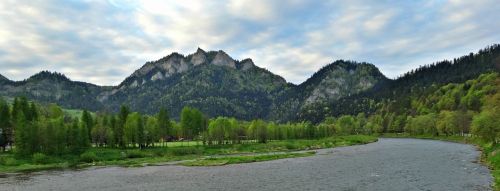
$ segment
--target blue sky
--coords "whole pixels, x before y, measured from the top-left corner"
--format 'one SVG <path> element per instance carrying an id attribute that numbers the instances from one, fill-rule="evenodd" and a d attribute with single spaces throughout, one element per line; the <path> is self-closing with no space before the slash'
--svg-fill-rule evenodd
<path id="1" fill-rule="evenodd" d="M 235 1 L 175 0 L 65 0 L 1 0 L 0 5 L 0 74 L 14 80 L 22 80 L 42 70 L 58 71 L 63 73 L 73 80 L 89 82 L 101 85 L 116 85 L 147 61 L 156 60 L 173 52 L 178 52 L 186 55 L 196 51 L 198 47 L 208 50 L 223 50 L 236 59 L 252 58 L 256 64 L 284 77 L 288 82 L 301 83 L 321 67 L 338 59 L 372 62 L 387 76 L 393 78 L 414 68 L 437 61 L 461 56 L 495 43 L 500 43 L 500 3 L 496 0 L 443 0 L 427 1 L 381 0 L 377 1 L 359 0 L 324 0 L 239 0 Z"/>

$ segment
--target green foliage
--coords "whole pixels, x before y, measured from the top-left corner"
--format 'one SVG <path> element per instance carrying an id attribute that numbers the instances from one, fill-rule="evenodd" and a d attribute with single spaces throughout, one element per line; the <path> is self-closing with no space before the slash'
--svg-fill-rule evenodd
<path id="1" fill-rule="evenodd" d="M 265 155 L 247 156 L 243 156 L 221 157 L 215 157 L 192 161 L 182 163 L 182 165 L 189 166 L 218 166 L 232 164 L 238 164 L 245 163 L 258 162 L 288 158 L 292 158 L 303 157 L 311 156 L 315 154 L 315 152 L 304 152 L 302 153 L 293 153 L 277 154 Z"/>
<path id="2" fill-rule="evenodd" d="M 168 149 L 168 153 L 171 155 L 176 156 L 193 155 L 197 155 L 202 153 L 204 151 L 200 148 L 196 147 L 176 147 Z"/>
<path id="3" fill-rule="evenodd" d="M 157 116 L 157 122 L 159 133 L 160 131 L 159 136 L 161 137 L 162 141 L 166 141 L 170 138 L 173 137 L 173 131 L 172 126 L 168 112 L 165 108 L 162 107 L 158 113 Z"/>
<path id="4" fill-rule="evenodd" d="M 499 141 L 500 137 L 500 117 L 497 113 L 493 113 L 489 111 L 484 111 L 477 115 L 475 116 L 472 122 L 472 133 L 477 135 L 483 138 L 484 140 L 497 143 Z"/>
<path id="5" fill-rule="evenodd" d="M 481 98 L 490 91 L 493 90 L 491 84 L 480 82 L 489 82 L 494 81 L 496 74 L 490 74 L 493 72 L 498 72 L 498 58 L 500 55 L 500 45 L 494 45 L 481 50 L 475 54 L 471 54 L 454 59 L 450 61 L 447 60 L 420 67 L 384 84 L 380 84 L 374 88 L 350 96 L 342 97 L 338 99 L 314 104 L 300 111 L 298 120 L 308 120 L 314 122 L 319 122 L 330 116 L 355 115 L 362 112 L 368 114 L 372 114 L 382 109 L 398 114 L 403 113 L 413 115 L 418 114 L 439 113 L 440 110 L 456 110 L 460 109 L 465 110 L 479 111 L 481 108 Z M 440 87 L 442 91 L 437 91 Z"/>
<path id="6" fill-rule="evenodd" d="M 183 134 L 184 138 L 191 139 L 195 138 L 199 136 L 201 132 L 205 131 L 207 127 L 207 121 L 203 114 L 197 109 L 188 107 L 184 107 L 181 113 L 181 121 L 180 119 L 181 126 L 183 130 Z"/>
<path id="7" fill-rule="evenodd" d="M 459 123 L 459 117 L 458 112 L 444 110 L 439 113 L 438 118 L 436 123 L 436 127 L 439 134 L 450 135 L 458 134 L 460 131 L 458 121 Z"/>
<path id="8" fill-rule="evenodd" d="M 162 137 L 163 138 L 168 136 L 166 135 L 171 133 L 169 131 L 170 127 L 166 128 L 159 125 L 158 119 L 154 117 L 146 117 L 145 130 L 144 129 L 145 143 L 145 147 L 146 147 L 155 143 L 159 141 L 163 141 Z M 166 132 L 169 132 L 169 133 L 167 134 Z M 170 125 L 171 124 L 167 125 L 170 126 Z"/>
<path id="9" fill-rule="evenodd" d="M 82 153 L 79 158 L 79 159 L 81 162 L 90 163 L 94 162 L 98 160 L 98 158 L 95 152 L 89 151 L 85 151 L 87 152 Z"/>
<path id="10" fill-rule="evenodd" d="M 13 143 L 13 133 L 12 129 L 10 108 L 9 107 L 5 100 L 4 101 L 2 97 L 0 97 L 0 147 L 1 147 L 3 151 L 5 151 L 7 146 Z"/>
<path id="11" fill-rule="evenodd" d="M 123 140 L 126 146 L 127 145 L 132 145 L 133 148 L 137 145 L 135 144 L 141 144 L 139 138 L 139 134 L 143 134 L 138 131 L 144 129 L 140 129 L 140 123 L 142 123 L 142 119 L 141 121 L 142 116 L 138 113 L 134 112 L 136 113 L 132 113 L 127 117 L 124 128 L 124 133 Z"/>
<path id="12" fill-rule="evenodd" d="M 354 134 L 356 128 L 356 124 L 355 120 L 352 116 L 348 115 L 344 115 L 346 116 L 341 116 L 337 121 L 337 130 L 339 133 L 347 135 L 348 134 Z"/>
<path id="13" fill-rule="evenodd" d="M 142 152 L 138 150 L 130 150 L 126 152 L 126 157 L 129 158 L 142 158 L 146 157 L 145 153 Z"/>
<path id="14" fill-rule="evenodd" d="M 210 145 L 212 142 L 216 142 L 218 144 L 224 144 L 225 140 L 227 140 L 228 139 L 232 129 L 232 125 L 228 118 L 219 117 L 209 122 L 208 133 L 209 140 L 208 141 Z"/>
<path id="15" fill-rule="evenodd" d="M 249 134 L 251 139 L 255 139 L 258 140 L 259 143 L 266 143 L 268 139 L 268 135 L 267 126 L 263 120 L 253 120 L 250 125 L 249 130 Z"/>
<path id="16" fill-rule="evenodd" d="M 32 156 L 32 160 L 34 164 L 45 164 L 49 162 L 48 160 L 50 159 L 44 154 L 42 153 L 34 153 Z"/>
<path id="17" fill-rule="evenodd" d="M 126 144 L 123 138 L 124 138 L 124 134 L 125 124 L 127 120 L 127 118 L 130 112 L 129 108 L 126 106 L 122 105 L 120 109 L 116 126 L 114 130 L 115 140 L 116 144 L 117 142 L 120 147 L 125 147 L 126 145 Z"/>
<path id="18" fill-rule="evenodd" d="M 91 136 L 91 132 L 94 126 L 94 122 L 92 117 L 90 113 L 88 111 L 84 110 L 81 117 L 82 128 L 87 130 L 87 135 L 86 135 L 89 139 Z"/>

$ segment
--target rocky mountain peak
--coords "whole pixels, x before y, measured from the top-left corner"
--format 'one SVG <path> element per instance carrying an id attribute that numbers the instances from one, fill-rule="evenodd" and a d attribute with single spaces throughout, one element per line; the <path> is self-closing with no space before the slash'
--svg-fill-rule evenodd
<path id="1" fill-rule="evenodd" d="M 320 101 L 327 100 L 335 100 L 339 98 L 352 95 L 369 89 L 381 82 L 388 80 L 378 69 L 378 68 L 371 64 L 354 62 L 350 61 L 338 60 L 324 67 L 317 72 L 309 79 L 299 86 L 310 93 L 305 100 L 306 105 Z"/>
<path id="2" fill-rule="evenodd" d="M 145 76 L 150 80 L 154 80 L 167 78 L 174 74 L 179 73 L 185 72 L 193 67 L 204 64 L 212 64 L 220 66 L 224 66 L 236 69 L 236 61 L 231 58 L 228 54 L 221 50 L 214 52 L 216 51 L 207 52 L 200 48 L 198 48 L 196 52 L 187 56 L 180 54 L 175 52 L 156 61 L 148 62 L 143 66 L 132 74 L 132 77 L 137 77 L 141 78 Z M 251 68 L 252 65 L 254 65 L 252 61 L 248 59 L 251 62 L 246 62 L 244 66 L 245 70 Z"/>
<path id="3" fill-rule="evenodd" d="M 253 61 L 251 60 L 253 59 L 248 58 L 243 60 L 240 63 L 240 69 L 244 71 L 248 70 L 254 67 L 255 67 L 255 65 Z"/>
<path id="4" fill-rule="evenodd" d="M 28 78 L 26 81 L 36 81 L 45 80 L 62 81 L 72 81 L 64 75 L 64 74 L 56 72 L 44 71 L 42 71 Z"/>
<path id="5" fill-rule="evenodd" d="M 208 62 L 207 56 L 205 51 L 200 48 L 198 48 L 196 52 L 192 55 L 190 61 L 193 65 L 194 66 L 200 65 Z"/>
<path id="6" fill-rule="evenodd" d="M 223 51 L 221 50 L 219 50 L 216 55 L 214 59 L 212 60 L 211 64 L 221 66 L 226 66 L 232 68 L 236 68 L 236 62 L 228 55 Z"/>
<path id="7" fill-rule="evenodd" d="M 205 51 L 199 47 L 198 47 L 196 52 L 194 53 L 201 53 L 206 54 L 206 51 Z"/>
<path id="8" fill-rule="evenodd" d="M 8 79 L 2 75 L 0 73 L 0 81 L 8 81 Z"/>
<path id="9" fill-rule="evenodd" d="M 4 84 L 7 83 L 12 82 L 12 81 L 0 74 L 0 84 Z"/>
<path id="10" fill-rule="evenodd" d="M 167 79 L 175 74 L 178 74 L 186 72 L 197 66 L 205 64 L 210 64 L 238 69 L 247 70 L 255 66 L 251 60 L 247 59 L 242 62 L 238 62 L 231 58 L 228 54 L 221 50 L 217 51 L 211 51 L 207 52 L 200 48 L 197 48 L 196 52 L 187 56 L 175 52 L 156 61 L 148 62 L 121 83 L 118 87 L 122 90 L 129 88 L 136 88 L 150 82 Z"/>

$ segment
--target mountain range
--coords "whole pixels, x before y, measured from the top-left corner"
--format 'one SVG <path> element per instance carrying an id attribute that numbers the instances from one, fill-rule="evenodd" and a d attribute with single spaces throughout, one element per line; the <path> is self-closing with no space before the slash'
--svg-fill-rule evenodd
<path id="1" fill-rule="evenodd" d="M 146 63 L 117 86 L 100 86 L 83 82 L 72 81 L 63 74 L 55 72 L 42 71 L 22 81 L 11 81 L 0 74 L 0 96 L 10 97 L 24 96 L 42 103 L 56 103 L 68 109 L 85 109 L 93 111 L 101 111 L 116 112 L 120 105 L 128 105 L 133 110 L 150 114 L 155 113 L 162 107 L 166 107 L 175 119 L 185 105 L 197 108 L 210 117 L 219 116 L 228 116 L 246 120 L 258 118 L 279 121 L 310 119 L 321 119 L 329 115 L 336 115 L 343 110 L 342 106 L 351 107 L 353 103 L 368 105 L 363 100 L 378 100 L 391 97 L 412 87 L 428 86 L 436 83 L 457 82 L 466 80 L 488 71 L 495 71 L 500 59 L 500 49 L 498 45 L 494 45 L 472 54 L 449 61 L 445 61 L 425 66 L 410 72 L 395 80 L 386 78 L 374 64 L 352 61 L 338 60 L 323 67 L 304 82 L 298 85 L 286 82 L 284 78 L 256 65 L 251 59 L 235 60 L 223 51 L 205 51 L 199 48 L 195 53 L 185 56 L 178 53 L 173 53 L 158 60 Z"/>

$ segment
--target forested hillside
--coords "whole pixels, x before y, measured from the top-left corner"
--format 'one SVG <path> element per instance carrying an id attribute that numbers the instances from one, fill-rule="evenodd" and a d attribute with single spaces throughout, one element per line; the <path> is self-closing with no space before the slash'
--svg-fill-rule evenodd
<path id="1" fill-rule="evenodd" d="M 172 118 L 179 119 L 180 110 L 186 106 L 197 108 L 210 117 L 224 116 L 247 120 L 258 118 L 279 122 L 294 121 L 309 121 L 317 123 L 329 116 L 363 113 L 370 114 L 379 109 L 382 103 L 393 102 L 399 109 L 411 105 L 411 97 L 425 95 L 446 83 L 461 83 L 475 78 L 484 73 L 498 71 L 500 63 L 500 45 L 493 45 L 473 54 L 447 61 L 443 61 L 423 66 L 407 73 L 394 80 L 387 79 L 373 64 L 339 60 L 325 66 L 303 83 L 298 85 L 287 83 L 283 78 L 255 65 L 251 59 L 235 60 L 223 51 L 205 51 L 201 49 L 192 54 L 185 56 L 177 53 L 173 53 L 156 61 L 148 62 L 117 86 L 104 87 L 86 83 L 72 81 L 62 74 L 43 71 L 25 80 L 16 82 L 0 77 L 0 96 L 5 96 L 11 99 L 21 95 L 41 103 L 56 103 L 67 109 L 84 109 L 95 111 L 117 112 L 121 105 L 127 105 L 133 110 L 148 114 L 157 113 L 161 107 L 168 108 L 172 113 Z"/>
<path id="2" fill-rule="evenodd" d="M 296 86 L 292 86 L 278 94 L 277 101 L 272 108 L 269 119 L 283 122 L 284 121 L 297 120 L 297 114 L 302 110 L 327 103 L 362 92 L 373 89 L 377 89 L 390 81 L 374 65 L 367 63 L 361 63 L 350 61 L 339 60 L 327 65 L 326 65 L 304 82 Z"/>
<path id="3" fill-rule="evenodd" d="M 45 103 L 57 103 L 68 108 L 88 109 L 97 111 L 103 109 L 103 103 L 97 101 L 95 98 L 100 92 L 107 89 L 109 87 L 102 87 L 87 83 L 72 81 L 63 74 L 55 72 L 42 71 L 25 80 L 16 82 L 8 80 L 2 84 L 0 81 L 0 96 L 14 97 L 23 96 Z"/>
<path id="4" fill-rule="evenodd" d="M 256 66 L 251 59 L 235 60 L 222 51 L 206 51 L 199 49 L 194 53 L 186 56 L 177 53 L 173 53 L 156 61 L 149 62 L 129 76 L 119 86 L 103 87 L 85 83 L 72 81 L 62 74 L 43 71 L 23 81 L 13 82 L 6 79 L 0 82 L 0 95 L 12 98 L 19 96 L 24 96 L 42 103 L 56 103 L 68 109 L 86 109 L 92 111 L 98 111 L 117 112 L 121 105 L 127 105 L 133 110 L 149 114 L 158 112 L 161 107 L 168 108 L 173 114 L 173 118 L 179 119 L 179 113 L 184 106 L 196 107 L 210 117 L 225 116 L 248 120 L 256 118 L 268 119 L 282 122 L 296 119 L 298 111 L 307 106 L 330 101 L 371 89 L 388 81 L 373 64 L 339 60 L 324 67 L 305 82 L 299 85 L 288 83 L 281 77 L 263 68 Z"/>
<path id="5" fill-rule="evenodd" d="M 258 67 L 251 67 L 244 70 L 239 70 L 228 67 L 220 66 L 209 64 L 204 64 L 195 67 L 185 72 L 179 74 L 175 74 L 164 80 L 151 81 L 137 87 L 120 89 L 111 95 L 107 96 L 105 103 L 107 104 L 111 111 L 115 111 L 119 105 L 124 104 L 129 105 L 132 109 L 146 113 L 157 113 L 159 105 L 170 109 L 176 118 L 184 106 L 191 106 L 199 109 L 211 116 L 232 116 L 241 119 L 267 118 L 271 105 L 275 102 L 276 94 L 289 86 L 284 79 Z"/>
<path id="6" fill-rule="evenodd" d="M 301 111 L 297 120 L 306 120 L 318 122 L 329 116 L 337 116 L 345 114 L 372 113 L 380 108 L 381 103 L 385 103 L 390 102 L 397 106 L 394 108 L 405 108 L 411 105 L 411 98 L 426 95 L 434 91 L 441 86 L 448 83 L 462 83 L 468 80 L 477 78 L 479 75 L 490 72 L 500 71 L 500 45 L 494 45 L 481 50 L 475 54 L 471 54 L 449 61 L 447 60 L 420 67 L 407 73 L 396 79 L 388 81 L 382 86 L 350 96 L 327 102 L 322 102 L 305 108 Z"/>

